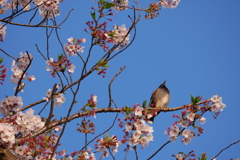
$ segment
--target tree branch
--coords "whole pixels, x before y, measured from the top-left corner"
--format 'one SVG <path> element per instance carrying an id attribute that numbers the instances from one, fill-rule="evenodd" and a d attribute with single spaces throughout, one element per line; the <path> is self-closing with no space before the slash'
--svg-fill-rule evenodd
<path id="1" fill-rule="evenodd" d="M 40 135 L 41 134 L 48 130 L 53 128 L 53 127 L 61 125 L 67 122 L 69 122 L 77 118 L 82 117 L 89 115 L 94 111 L 92 110 L 81 113 L 76 113 L 71 116 L 70 116 L 66 118 L 66 117 L 60 120 L 52 122 L 49 123 L 49 125 L 42 128 L 37 131 L 30 136 L 26 137 L 24 137 L 24 139 L 29 138 Z M 121 108 L 99 108 L 101 109 L 96 109 L 95 108 L 94 113 L 102 113 L 119 112 L 123 112 L 125 111 Z M 186 105 L 182 105 L 184 106 L 181 106 L 173 108 L 159 108 L 161 109 L 153 108 L 146 108 L 150 110 L 154 109 L 159 111 L 168 112 L 180 110 L 184 108 L 185 108 Z M 210 99 L 199 102 L 198 104 L 202 104 L 207 102 Z M 16 141 L 16 143 L 18 143 L 20 142 L 22 138 L 17 138 Z M 43 101 L 45 101 L 44 99 Z M 191 105 L 190 103 L 189 105 Z"/>
<path id="2" fill-rule="evenodd" d="M 112 100 L 111 89 L 111 85 L 115 79 L 126 67 L 126 64 L 124 67 L 120 68 L 120 70 L 111 80 L 108 86 L 109 94 L 109 103 L 108 108 L 111 108 Z"/>
<path id="3" fill-rule="evenodd" d="M 225 150 L 231 147 L 231 146 L 236 144 L 240 142 L 240 140 L 237 141 L 232 143 L 220 151 L 217 155 L 212 158 L 212 160 L 217 157 Z"/>

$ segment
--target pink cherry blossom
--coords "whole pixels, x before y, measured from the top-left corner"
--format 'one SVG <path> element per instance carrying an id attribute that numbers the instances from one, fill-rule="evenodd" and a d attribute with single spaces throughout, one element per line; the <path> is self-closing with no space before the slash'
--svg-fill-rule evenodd
<path id="1" fill-rule="evenodd" d="M 203 117 L 199 118 L 199 120 L 200 124 L 204 124 L 206 122 L 206 118 Z"/>
<path id="2" fill-rule="evenodd" d="M 142 114 L 143 108 L 141 107 L 137 107 L 135 110 L 135 115 L 141 116 Z"/>

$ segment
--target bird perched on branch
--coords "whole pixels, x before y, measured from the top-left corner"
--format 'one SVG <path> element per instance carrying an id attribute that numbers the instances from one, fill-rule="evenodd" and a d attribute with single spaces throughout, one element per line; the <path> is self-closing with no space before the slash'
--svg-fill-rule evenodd
<path id="1" fill-rule="evenodd" d="M 154 91 L 150 99 L 149 107 L 151 107 L 159 109 L 163 108 L 167 108 L 167 106 L 170 100 L 170 92 L 166 86 L 166 81 L 165 81 L 155 90 Z M 154 119 L 160 112 L 159 110 L 157 113 L 157 115 L 153 115 L 153 117 L 149 118 L 149 123 L 153 123 Z"/>

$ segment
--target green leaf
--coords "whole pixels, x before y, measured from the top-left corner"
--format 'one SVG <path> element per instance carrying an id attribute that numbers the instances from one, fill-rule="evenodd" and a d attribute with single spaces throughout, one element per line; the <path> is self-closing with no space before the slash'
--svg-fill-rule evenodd
<path id="1" fill-rule="evenodd" d="M 191 102 L 193 103 L 194 102 L 194 98 L 191 94 Z"/>
<path id="2" fill-rule="evenodd" d="M 105 9 L 110 9 L 112 7 L 116 6 L 116 5 L 112 3 L 106 2 L 104 6 L 102 7 Z"/>
<path id="3" fill-rule="evenodd" d="M 61 61 L 63 57 L 63 54 L 59 54 L 58 57 Z"/>
<path id="4" fill-rule="evenodd" d="M 126 105 L 125 110 L 125 111 L 128 116 L 131 112 L 131 108 Z"/>
<path id="5" fill-rule="evenodd" d="M 4 59 L 2 58 L 0 58 L 0 65 L 2 63 Z"/>
<path id="6" fill-rule="evenodd" d="M 200 102 L 201 98 L 202 97 L 198 96 L 195 97 L 191 95 L 191 102 L 194 106 L 195 105 L 199 102 Z"/>
<path id="7" fill-rule="evenodd" d="M 198 160 L 207 160 L 208 156 L 207 158 L 206 153 L 204 153 L 200 156 L 202 157 L 198 157 Z"/>
<path id="8" fill-rule="evenodd" d="M 103 0 L 99 0 L 100 4 L 102 4 L 106 1 Z"/>
<path id="9" fill-rule="evenodd" d="M 146 108 L 146 105 L 147 101 L 145 99 L 142 105 L 143 108 Z"/>
<path id="10" fill-rule="evenodd" d="M 106 139 L 108 140 L 110 138 L 109 133 L 106 133 Z"/>
<path id="11" fill-rule="evenodd" d="M 94 12 L 90 12 L 91 15 L 94 20 L 96 20 L 96 15 L 95 10 Z"/>
<path id="12" fill-rule="evenodd" d="M 102 59 L 96 64 L 100 67 L 110 67 L 108 64 L 107 66 L 108 62 L 109 61 L 105 61 L 104 59 Z"/>

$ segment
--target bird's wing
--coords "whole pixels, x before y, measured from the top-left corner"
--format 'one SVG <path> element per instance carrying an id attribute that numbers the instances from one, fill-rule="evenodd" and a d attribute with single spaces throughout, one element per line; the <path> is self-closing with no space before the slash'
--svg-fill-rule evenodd
<path id="1" fill-rule="evenodd" d="M 150 99 L 149 106 L 150 107 L 155 107 L 156 100 L 156 96 L 155 96 L 159 88 L 158 88 L 154 90 Z"/>

